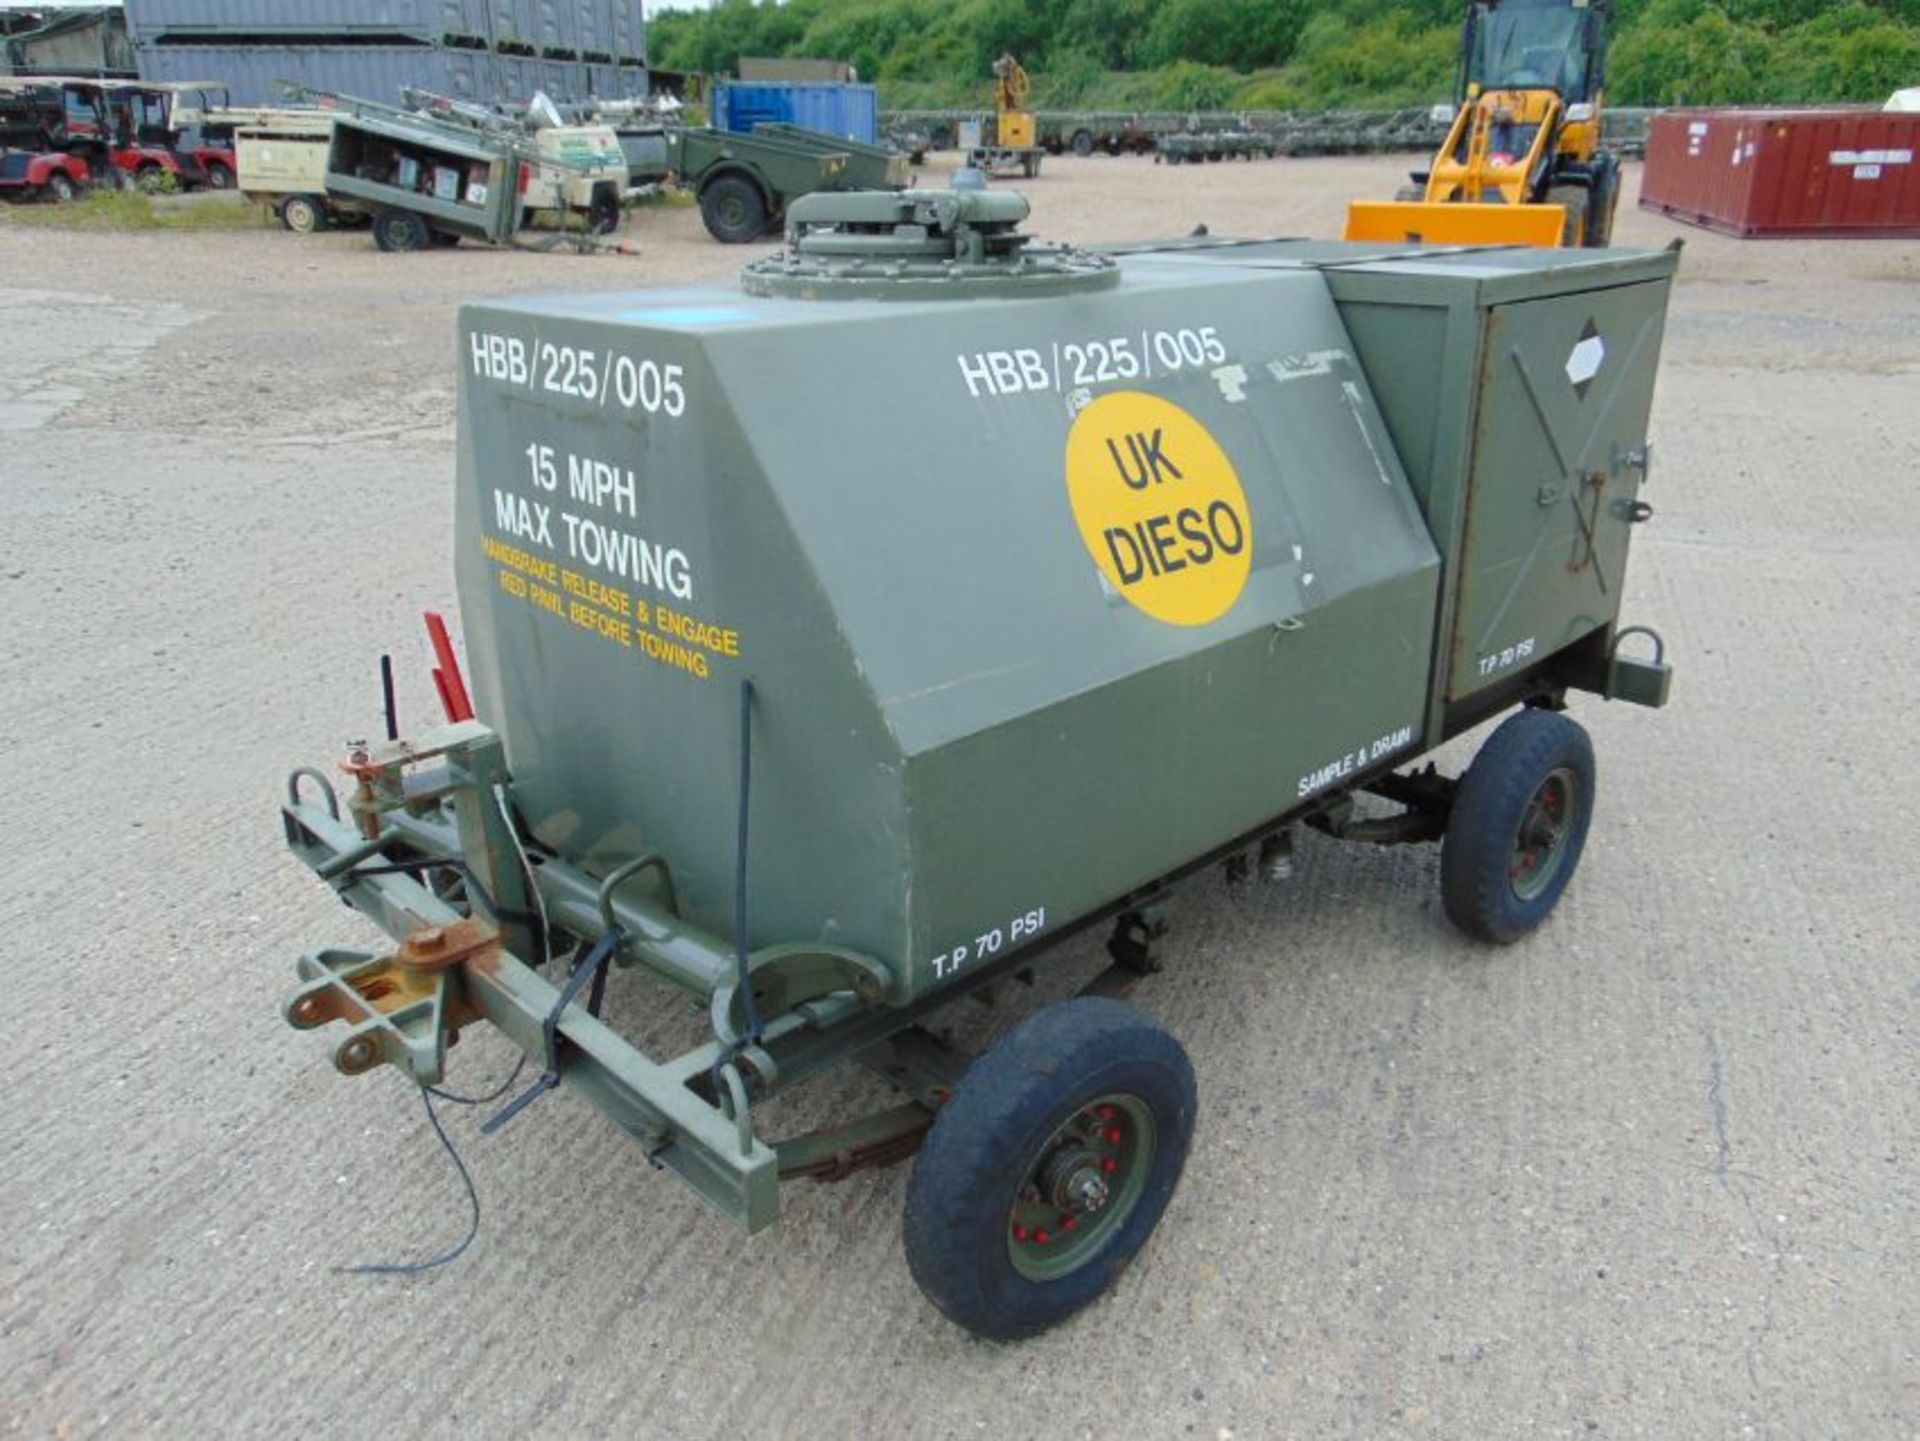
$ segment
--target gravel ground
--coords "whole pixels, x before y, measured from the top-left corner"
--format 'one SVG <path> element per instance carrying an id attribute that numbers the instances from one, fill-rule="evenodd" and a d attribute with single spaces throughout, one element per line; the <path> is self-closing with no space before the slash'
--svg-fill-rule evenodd
<path id="1" fill-rule="evenodd" d="M 341 1276 L 342 1263 L 428 1253 L 460 1234 L 462 1194 L 400 1077 L 344 1082 L 275 1013 L 300 949 L 371 939 L 279 846 L 274 806 L 285 771 L 372 727 L 372 657 L 400 647 L 404 714 L 427 711 L 417 612 L 449 602 L 454 307 L 474 295 L 722 279 L 753 253 L 710 243 L 690 209 L 644 212 L 639 259 L 458 251 L 387 258 L 356 233 L 67 234 L 0 219 L 0 614 L 0 816 L 21 844 L 0 897 L 8 1002 L 1 1017 L 0 1435 L 1201 1436 L 1913 1436 L 1920 1409 L 1920 1306 L 1914 1282 L 1920 1111 L 1920 788 L 1914 764 L 1920 618 L 1920 255 L 1912 244 L 1730 242 L 1623 209 L 1622 244 L 1688 239 L 1655 418 L 1654 523 L 1638 535 L 1625 612 L 1665 630 L 1678 671 L 1674 705 L 1658 714 L 1580 700 L 1602 763 L 1601 810 L 1578 881 L 1543 933 L 1496 955 L 1455 938 L 1436 905 L 1437 855 L 1307 843 L 1291 884 L 1231 892 L 1210 878 L 1181 893 L 1169 968 L 1138 995 L 1185 1040 L 1199 1071 L 1203 1117 L 1185 1181 L 1157 1238 L 1109 1300 L 1040 1342 L 1000 1349 L 963 1336 L 923 1304 L 898 1257 L 904 1168 L 791 1191 L 781 1226 L 745 1240 L 566 1094 L 485 1142 L 469 1113 L 448 1118 L 487 1205 L 481 1240 L 462 1263 L 420 1280 Z M 1394 161 L 1322 161 L 1182 168 L 1100 159 L 1052 162 L 1031 189 L 1040 233 L 1089 240 L 1184 232 L 1334 234 L 1347 196 L 1391 193 Z M 644 1034 L 674 1012 L 632 977 L 614 987 L 614 1020 Z M 454 1079 L 477 1087 L 506 1068 L 504 1044 L 480 1034 L 461 1046 Z M 1078 941 L 1042 977 L 1043 1000 L 1094 969 L 1097 947 Z M 870 1093 L 836 1077 L 799 1109 L 823 1115 Z"/>

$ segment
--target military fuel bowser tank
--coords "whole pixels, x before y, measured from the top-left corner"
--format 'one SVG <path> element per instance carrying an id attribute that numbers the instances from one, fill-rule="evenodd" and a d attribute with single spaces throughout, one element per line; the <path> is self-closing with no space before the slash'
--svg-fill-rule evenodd
<path id="1" fill-rule="evenodd" d="M 1646 519 L 1647 425 L 1674 254 L 1198 240 L 1086 250 L 1031 243 L 1016 193 L 811 195 L 792 207 L 784 251 L 749 266 L 739 287 L 535 297 L 467 305 L 460 316 L 456 571 L 474 720 L 451 644 L 441 641 L 445 726 L 352 747 L 340 786 L 316 768 L 294 773 L 282 815 L 291 849 L 395 944 L 306 954 L 285 1016 L 301 1029 L 338 1021 L 332 1063 L 347 1074 L 391 1064 L 423 1086 L 439 1082 L 453 1035 L 487 1021 L 516 1041 L 538 1074 L 486 1124 L 542 1125 L 544 1092 L 569 1085 L 721 1212 L 755 1232 L 777 1219 L 781 1183 L 918 1156 L 905 1192 L 905 1253 L 920 1286 L 954 1321 L 991 1338 L 1033 1335 L 1096 1298 L 1152 1233 L 1182 1170 L 1197 1104 L 1192 1068 L 1171 1034 L 1119 996 L 1158 963 L 1174 883 L 1205 866 L 1281 872 L 1300 825 L 1359 842 L 1439 842 L 1445 913 L 1478 942 L 1514 942 L 1545 920 L 1575 869 L 1595 802 L 1593 749 L 1564 708 L 1574 693 L 1660 706 L 1670 683 L 1658 636 L 1618 617 L 1631 527 Z M 1064 936 L 1107 925 L 1112 968 L 970 1057 L 922 1024 L 936 1007 L 1029 971 Z M 799 1137 L 763 1133 L 764 1100 L 846 1060 L 873 1069 L 899 1092 L 891 1108 Z M 683 1055 L 648 1054 L 606 1022 L 608 970 L 627 967 L 697 998 L 706 1038 Z M 1416 763 L 1446 739 L 1499 720 L 1460 779 Z"/>

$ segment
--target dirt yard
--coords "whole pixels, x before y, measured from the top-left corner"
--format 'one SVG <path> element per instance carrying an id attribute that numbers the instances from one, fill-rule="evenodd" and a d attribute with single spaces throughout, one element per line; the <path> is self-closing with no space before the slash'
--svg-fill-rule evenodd
<path id="1" fill-rule="evenodd" d="M 0 1436 L 1201 1437 L 1910 1436 L 1920 1409 L 1920 945 L 1920 510 L 1920 246 L 1729 241 L 1637 212 L 1630 187 L 1616 239 L 1640 247 L 1687 240 L 1656 405 L 1651 525 L 1638 532 L 1624 614 L 1664 630 L 1678 681 L 1664 713 L 1576 700 L 1600 755 L 1600 809 L 1578 880 L 1543 933 L 1498 954 L 1464 943 L 1441 919 L 1432 849 L 1371 850 L 1310 838 L 1291 883 L 1233 891 L 1209 877 L 1180 893 L 1168 968 L 1136 997 L 1184 1040 L 1200 1074 L 1201 1123 L 1184 1182 L 1157 1236 L 1111 1298 L 1040 1342 L 1000 1349 L 962 1335 L 923 1303 L 899 1257 L 904 1168 L 788 1191 L 782 1224 L 751 1241 L 708 1212 L 584 1103 L 562 1094 L 487 1140 L 470 1112 L 446 1118 L 486 1205 L 479 1242 L 459 1264 L 419 1280 L 339 1275 L 343 1264 L 432 1254 L 464 1229 L 464 1199 L 407 1083 L 391 1071 L 347 1082 L 276 1014 L 301 950 L 374 938 L 281 849 L 275 808 L 290 766 L 327 762 L 376 725 L 375 656 L 398 653 L 403 717 L 430 710 L 419 611 L 450 606 L 455 308 L 474 296 L 723 281 L 756 252 L 713 244 L 690 208 L 641 211 L 637 259 L 456 250 L 386 257 L 361 233 L 76 234 L 0 216 L 0 814 L 14 847 L 0 901 L 7 1002 L 0 1009 Z M 1392 193 L 1397 161 L 1307 161 L 1184 167 L 1059 159 L 1029 188 L 1037 233 L 1071 241 L 1214 233 L 1335 235 L 1348 197 Z M 477 1089 L 506 1072 L 506 1045 L 476 1034 L 456 1052 L 453 1083 Z M 612 991 L 615 1023 L 640 1027 L 674 1006 L 628 975 Z M 1042 976 L 1042 1001 L 1090 974 L 1099 946 L 1083 939 Z M 911 418 L 879 413 L 871 444 L 911 443 Z M 865 1084 L 834 1079 L 811 1102 L 823 1115 Z"/>

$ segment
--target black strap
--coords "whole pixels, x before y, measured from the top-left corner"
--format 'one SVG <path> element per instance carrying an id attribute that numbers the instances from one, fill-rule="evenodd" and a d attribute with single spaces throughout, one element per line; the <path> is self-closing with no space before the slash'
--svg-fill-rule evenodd
<path id="1" fill-rule="evenodd" d="M 588 1002 L 588 1013 L 597 1017 L 603 997 L 607 964 L 625 939 L 625 930 L 616 926 L 603 934 L 571 974 L 543 1023 L 545 1065 L 542 1076 L 481 1126 L 482 1134 L 492 1134 L 544 1093 L 558 1086 L 560 1079 L 558 1056 L 559 1027 L 564 1014 L 590 981 L 593 986 Z"/>

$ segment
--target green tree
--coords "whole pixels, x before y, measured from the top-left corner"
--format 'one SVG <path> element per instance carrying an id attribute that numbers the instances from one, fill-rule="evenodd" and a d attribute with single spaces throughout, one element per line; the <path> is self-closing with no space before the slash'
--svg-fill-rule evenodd
<path id="1" fill-rule="evenodd" d="M 1179 111 L 1217 110 L 1225 108 L 1233 92 L 1234 83 L 1230 72 L 1189 60 L 1179 60 L 1163 69 L 1156 91 L 1157 101 L 1164 108 Z"/>

